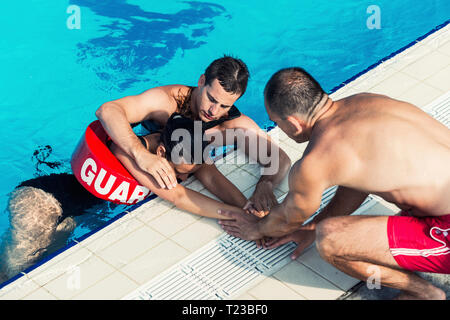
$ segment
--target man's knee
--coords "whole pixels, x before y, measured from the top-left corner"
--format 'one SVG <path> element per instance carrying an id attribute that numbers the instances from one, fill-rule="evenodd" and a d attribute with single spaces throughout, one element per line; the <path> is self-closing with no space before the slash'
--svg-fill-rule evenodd
<path id="1" fill-rule="evenodd" d="M 316 247 L 319 253 L 323 259 L 327 260 L 331 257 L 339 254 L 341 248 L 340 247 L 339 239 L 342 232 L 343 224 L 340 218 L 336 217 L 337 218 L 330 218 L 323 220 L 317 224 L 316 229 Z"/>

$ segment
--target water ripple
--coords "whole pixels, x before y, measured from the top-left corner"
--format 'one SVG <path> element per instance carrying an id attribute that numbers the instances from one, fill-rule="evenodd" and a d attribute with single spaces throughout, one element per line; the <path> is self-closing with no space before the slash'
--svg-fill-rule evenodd
<path id="1" fill-rule="evenodd" d="M 224 7 L 216 4 L 190 1 L 185 3 L 189 7 L 172 14 L 145 11 L 136 5 L 127 4 L 124 0 L 99 1 L 93 0 L 72 0 L 71 3 L 82 7 L 87 7 L 96 14 L 111 19 L 109 23 L 102 25 L 101 31 L 106 32 L 104 36 L 90 39 L 86 42 L 78 44 L 78 62 L 92 69 L 100 79 L 116 90 L 125 90 L 137 82 L 149 80 L 145 77 L 147 71 L 161 67 L 170 61 L 178 50 L 187 50 L 197 48 L 205 44 L 204 38 L 214 29 L 214 18 L 221 16 L 230 18 Z"/>

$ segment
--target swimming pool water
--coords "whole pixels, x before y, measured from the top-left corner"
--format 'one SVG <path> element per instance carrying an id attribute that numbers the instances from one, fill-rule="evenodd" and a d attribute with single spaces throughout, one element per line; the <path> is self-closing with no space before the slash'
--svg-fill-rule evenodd
<path id="1" fill-rule="evenodd" d="M 154 86 L 177 83 L 195 85 L 200 75 L 211 61 L 225 54 L 231 54 L 244 60 L 248 65 L 251 75 L 247 93 L 235 104 L 245 113 L 254 119 L 262 127 L 271 125 L 263 108 L 262 90 L 269 77 L 280 68 L 294 65 L 303 67 L 315 76 L 327 91 L 449 19 L 450 4 L 448 0 L 423 1 L 419 2 L 378 0 L 376 4 L 380 9 L 381 29 L 367 28 L 367 8 L 374 3 L 366 1 L 263 1 L 259 0 L 239 1 L 170 1 L 118 0 L 100 1 L 92 0 L 50 1 L 37 0 L 26 4 L 10 1 L 1 3 L 0 36 L 0 65 L 2 72 L 0 79 L 0 134 L 3 138 L 0 142 L 0 172 L 2 179 L 0 190 L 0 234 L 9 227 L 6 207 L 8 194 L 22 181 L 32 178 L 38 174 L 70 171 L 69 159 L 85 127 L 95 119 L 95 111 L 102 103 L 128 95 L 137 94 Z M 120 208 L 96 220 L 93 218 L 77 229 L 75 236 L 80 236 L 120 212 Z M 37 166 L 35 151 L 48 144 L 52 151 L 45 161 L 60 162 L 61 166 L 51 168 L 43 164 Z M 71 4 L 80 7 L 80 29 L 69 29 L 66 22 L 71 15 L 67 10 Z M 47 153 L 36 153 L 40 158 Z"/>

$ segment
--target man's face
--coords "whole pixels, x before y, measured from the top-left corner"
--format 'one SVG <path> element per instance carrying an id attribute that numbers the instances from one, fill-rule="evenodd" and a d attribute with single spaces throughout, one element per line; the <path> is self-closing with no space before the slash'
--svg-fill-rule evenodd
<path id="1" fill-rule="evenodd" d="M 225 115 L 239 98 L 240 96 L 237 94 L 230 93 L 225 91 L 222 87 L 217 79 L 214 79 L 210 85 L 205 85 L 201 78 L 199 82 L 199 93 L 197 109 L 200 120 L 207 122 L 219 119 Z"/>

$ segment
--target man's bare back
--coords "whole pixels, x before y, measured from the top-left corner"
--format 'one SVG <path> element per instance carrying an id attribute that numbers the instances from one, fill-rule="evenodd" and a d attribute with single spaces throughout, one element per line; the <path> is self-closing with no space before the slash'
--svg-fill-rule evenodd
<path id="1" fill-rule="evenodd" d="M 306 150 L 303 160 L 309 157 L 318 157 L 319 161 L 304 161 L 311 163 L 321 163 L 321 166 L 312 166 L 310 170 L 324 170 L 324 165 L 333 168 L 329 185 L 339 185 L 377 195 L 403 209 L 411 209 L 412 215 L 423 216 L 429 215 L 438 216 L 450 213 L 450 198 L 448 192 L 450 185 L 450 130 L 442 124 L 418 108 L 408 103 L 392 99 L 383 95 L 361 93 L 334 102 L 335 111 L 329 121 L 318 124 L 314 129 L 309 143 L 315 147 Z M 323 157 L 325 151 L 327 156 Z"/>

